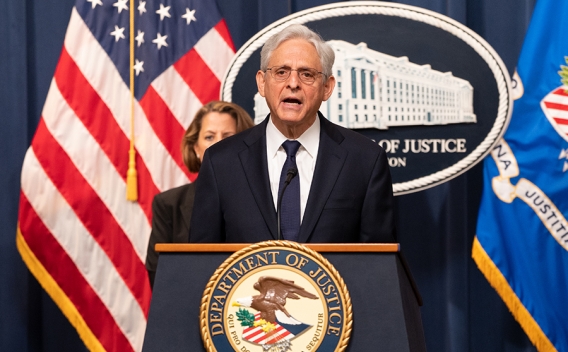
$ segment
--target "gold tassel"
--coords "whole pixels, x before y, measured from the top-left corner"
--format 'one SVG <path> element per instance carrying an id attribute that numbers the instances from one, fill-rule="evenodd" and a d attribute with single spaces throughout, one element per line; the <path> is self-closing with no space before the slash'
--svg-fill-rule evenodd
<path id="1" fill-rule="evenodd" d="M 130 8 L 130 36 L 129 40 L 130 46 L 130 78 L 131 112 L 131 135 L 129 155 L 129 160 L 126 185 L 126 200 L 136 202 L 138 198 L 137 173 L 135 159 L 136 153 L 134 146 L 134 108 L 135 104 L 134 89 L 134 10 L 134 3 Z"/>
<path id="2" fill-rule="evenodd" d="M 127 200 L 132 201 L 137 201 L 138 197 L 137 176 L 136 164 L 135 159 L 136 152 L 132 143 L 129 153 L 129 167 L 127 172 L 126 195 Z"/>

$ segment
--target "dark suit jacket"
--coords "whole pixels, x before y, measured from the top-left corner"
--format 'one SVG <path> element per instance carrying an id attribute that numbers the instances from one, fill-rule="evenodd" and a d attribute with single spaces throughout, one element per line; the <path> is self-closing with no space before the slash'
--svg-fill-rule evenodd
<path id="1" fill-rule="evenodd" d="M 195 188 L 195 184 L 189 184 L 168 190 L 155 196 L 152 205 L 152 229 L 148 246 L 146 262 L 146 266 L 149 276 L 152 287 L 158 261 L 158 254 L 154 248 L 156 243 L 187 243 L 194 202 Z"/>
<path id="2" fill-rule="evenodd" d="M 394 242 L 393 198 L 391 179 L 386 156 L 384 150 L 371 140 L 357 133 L 330 123 L 320 112 L 321 133 L 314 175 L 299 235 L 299 242 L 325 243 L 330 242 Z M 190 242 L 213 243 L 225 242 L 232 243 L 252 243 L 277 238 L 277 217 L 269 184 L 266 148 L 266 132 L 267 118 L 263 123 L 211 146 L 205 153 L 196 187 L 195 203 L 199 205 L 195 208 L 190 233 Z"/>

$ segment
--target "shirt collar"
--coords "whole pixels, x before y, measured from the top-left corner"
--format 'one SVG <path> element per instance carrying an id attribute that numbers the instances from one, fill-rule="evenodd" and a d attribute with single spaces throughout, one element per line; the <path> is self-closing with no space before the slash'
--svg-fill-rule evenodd
<path id="1" fill-rule="evenodd" d="M 319 144 L 320 128 L 321 130 L 319 116 L 317 116 L 314 123 L 298 138 L 296 140 L 301 143 L 302 147 L 309 153 L 312 158 L 316 157 Z M 268 158 L 273 158 L 284 141 L 288 139 L 276 128 L 270 117 L 266 129 L 266 137 Z"/>

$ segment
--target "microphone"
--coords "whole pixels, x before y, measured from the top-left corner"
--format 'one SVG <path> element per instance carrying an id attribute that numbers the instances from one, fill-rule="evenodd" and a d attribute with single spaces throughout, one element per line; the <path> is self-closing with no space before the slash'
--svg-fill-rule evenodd
<path id="1" fill-rule="evenodd" d="M 277 240 L 281 240 L 282 239 L 281 228 L 281 205 L 284 193 L 287 187 L 290 183 L 293 178 L 298 174 L 298 170 L 293 167 L 287 170 L 287 177 L 280 193 L 277 202 Z"/>

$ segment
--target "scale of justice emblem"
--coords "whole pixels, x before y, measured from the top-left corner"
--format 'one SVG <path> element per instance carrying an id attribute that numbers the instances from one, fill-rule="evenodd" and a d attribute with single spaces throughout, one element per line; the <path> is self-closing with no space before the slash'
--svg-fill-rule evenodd
<path id="1" fill-rule="evenodd" d="M 344 351 L 348 343 L 352 327 L 352 308 L 349 293 L 343 280 L 335 269 L 326 259 L 316 252 L 295 242 L 281 241 L 268 241 L 252 245 L 233 254 L 219 267 L 211 278 L 203 294 L 200 316 L 202 340 L 207 351 L 285 352 L 290 351 Z"/>

